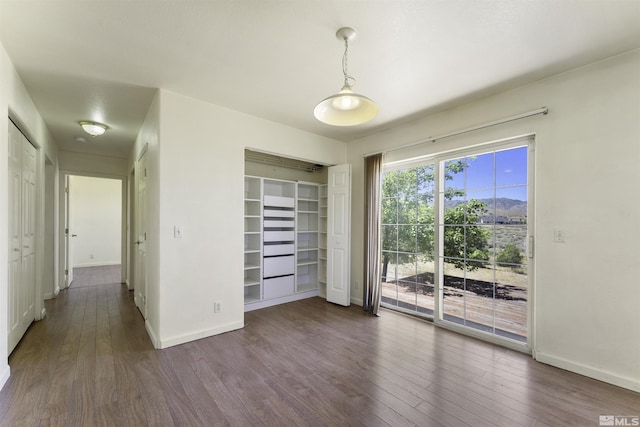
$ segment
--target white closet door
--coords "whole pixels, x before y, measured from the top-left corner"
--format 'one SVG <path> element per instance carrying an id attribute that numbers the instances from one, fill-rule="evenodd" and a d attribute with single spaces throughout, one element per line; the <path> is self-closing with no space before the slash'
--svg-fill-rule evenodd
<path id="1" fill-rule="evenodd" d="M 146 245 L 147 241 L 147 204 L 148 200 L 147 189 L 148 168 L 147 155 L 146 149 L 138 160 L 135 174 L 137 182 L 137 190 L 136 223 L 137 241 L 135 242 L 137 246 L 136 267 L 135 266 L 136 279 L 134 284 L 135 290 L 135 303 L 144 318 L 147 319 L 147 307 L 146 303 L 147 283 L 147 249 Z"/>
<path id="2" fill-rule="evenodd" d="M 329 167 L 328 174 L 328 219 L 327 242 L 327 301 L 345 306 L 350 306 L 350 222 L 351 168 L 350 163 Z"/>
<path id="3" fill-rule="evenodd" d="M 9 121 L 9 198 L 8 209 L 9 231 L 9 304 L 8 345 L 9 353 L 13 350 L 35 318 L 35 254 L 36 196 L 36 150 L 27 140 L 13 123 Z"/>

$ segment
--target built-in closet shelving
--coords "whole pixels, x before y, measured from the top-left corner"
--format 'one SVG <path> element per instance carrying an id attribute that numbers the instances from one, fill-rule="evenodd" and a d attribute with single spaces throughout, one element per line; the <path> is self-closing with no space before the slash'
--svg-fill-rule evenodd
<path id="1" fill-rule="evenodd" d="M 253 177 L 245 177 L 244 212 L 244 296 L 245 304 L 261 300 L 261 295 L 262 245 L 262 203 L 261 197 L 262 191 L 262 179 Z"/>
<path id="2" fill-rule="evenodd" d="M 318 247 L 318 257 L 319 261 L 318 266 L 318 278 L 319 294 L 324 297 L 326 297 L 327 274 L 327 231 L 328 209 L 328 189 L 327 185 L 319 185 L 319 229 L 318 238 L 319 242 Z"/>
<path id="3" fill-rule="evenodd" d="M 327 209 L 326 186 L 315 183 L 245 176 L 245 260 L 244 285 L 245 311 L 318 295 L 321 278 L 326 277 L 326 223 Z"/>
<path id="4" fill-rule="evenodd" d="M 297 202 L 297 253 L 296 262 L 297 266 L 296 287 L 296 292 L 301 292 L 318 289 L 319 239 L 319 188 L 317 184 L 309 183 L 298 183 Z"/>

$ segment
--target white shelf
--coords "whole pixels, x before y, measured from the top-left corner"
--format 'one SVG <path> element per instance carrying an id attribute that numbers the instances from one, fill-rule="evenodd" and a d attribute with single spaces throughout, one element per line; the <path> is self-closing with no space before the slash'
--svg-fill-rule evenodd
<path id="1" fill-rule="evenodd" d="M 245 287 L 259 285 L 260 283 L 260 281 L 251 280 L 247 279 L 244 280 L 244 285 Z"/>

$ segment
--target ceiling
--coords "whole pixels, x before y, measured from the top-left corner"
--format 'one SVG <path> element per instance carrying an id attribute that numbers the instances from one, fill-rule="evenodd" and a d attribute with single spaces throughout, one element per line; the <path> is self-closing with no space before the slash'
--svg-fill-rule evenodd
<path id="1" fill-rule="evenodd" d="M 0 0 L 0 39 L 60 149 L 126 157 L 158 87 L 300 129 L 347 142 L 431 112 L 531 82 L 591 62 L 640 47 L 640 1 L 634 0 L 291 0 L 152 0 L 16 1 Z M 341 26 L 353 26 L 359 33 L 349 48 L 349 72 L 358 79 L 354 90 L 378 102 L 379 115 L 368 124 L 347 128 L 324 125 L 313 118 L 313 107 L 322 99 L 338 91 L 342 84 L 341 59 L 344 45 L 334 37 L 335 31 Z M 95 120 L 111 126 L 107 134 L 79 143 L 74 139 L 82 134 L 78 120 Z"/>

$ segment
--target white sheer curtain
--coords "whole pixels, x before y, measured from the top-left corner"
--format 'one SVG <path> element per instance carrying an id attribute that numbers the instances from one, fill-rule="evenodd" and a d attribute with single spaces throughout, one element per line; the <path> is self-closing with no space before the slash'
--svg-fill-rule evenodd
<path id="1" fill-rule="evenodd" d="M 380 259 L 381 225 L 381 179 L 383 159 L 383 154 L 379 153 L 365 158 L 365 214 L 366 218 L 365 225 L 365 252 L 364 256 L 365 272 L 363 302 L 364 309 L 371 314 L 377 315 L 380 303 L 381 293 Z"/>

